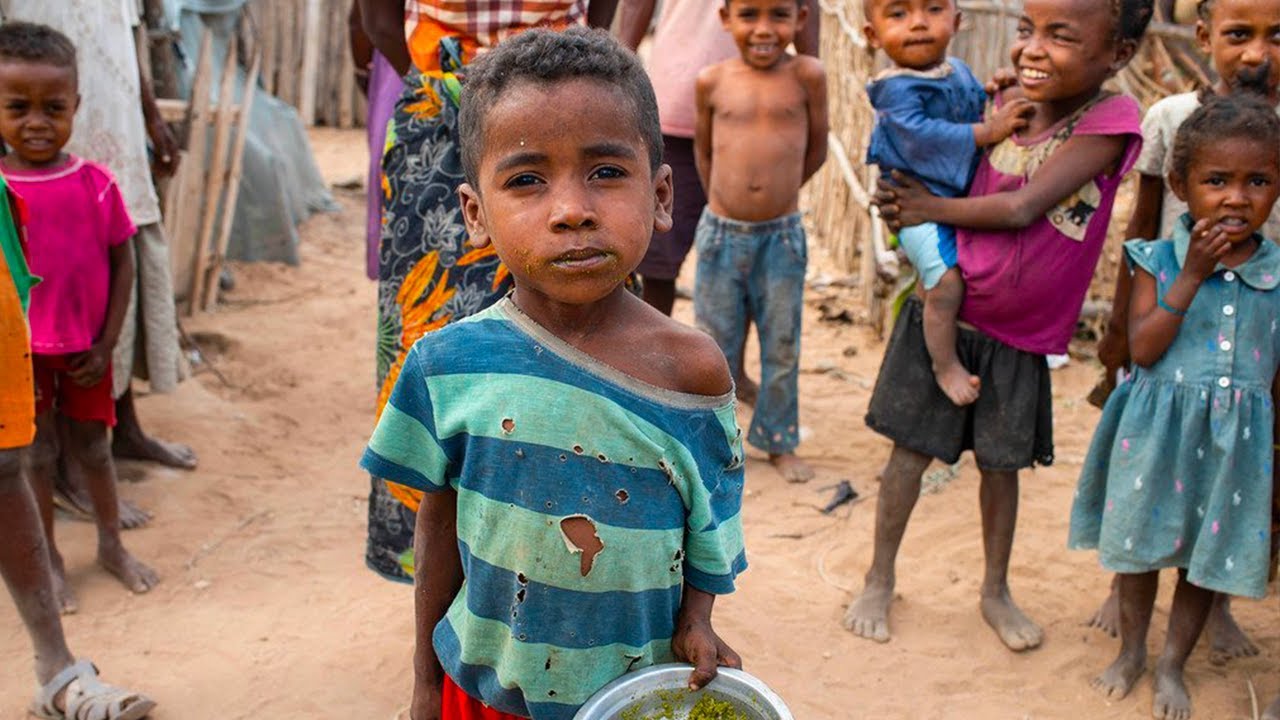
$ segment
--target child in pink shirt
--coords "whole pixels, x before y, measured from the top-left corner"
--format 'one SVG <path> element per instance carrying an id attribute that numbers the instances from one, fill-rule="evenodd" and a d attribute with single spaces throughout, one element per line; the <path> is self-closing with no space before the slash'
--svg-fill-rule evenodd
<path id="1" fill-rule="evenodd" d="M 159 578 L 123 548 L 120 535 L 115 472 L 111 457 L 109 429 L 115 422 L 110 373 L 112 351 L 121 331 L 134 271 L 130 239 L 135 231 L 113 176 L 104 168 L 63 152 L 79 102 L 74 46 L 59 34 L 50 42 L 0 46 L 0 135 L 10 152 L 0 160 L 0 171 L 28 208 L 27 229 L 31 271 L 44 280 L 32 290 L 29 311 L 37 419 L 31 475 L 45 526 L 57 592 L 64 613 L 76 610 L 76 601 L 66 582 L 62 559 L 53 541 L 52 492 L 59 450 L 58 413 L 67 420 L 67 455 L 85 471 L 98 525 L 98 562 L 137 594 L 148 591 Z"/>

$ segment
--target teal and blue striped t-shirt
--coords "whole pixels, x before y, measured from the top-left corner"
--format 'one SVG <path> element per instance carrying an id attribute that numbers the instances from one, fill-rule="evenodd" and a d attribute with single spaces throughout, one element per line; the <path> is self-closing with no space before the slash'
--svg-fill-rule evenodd
<path id="1" fill-rule="evenodd" d="M 743 450 L 731 394 L 717 397 L 690 395 L 657 388 L 599 363 L 550 334 L 505 300 L 490 309 L 423 338 L 412 349 L 360 464 L 373 475 L 426 492 L 451 488 L 457 492 L 457 532 L 465 583 L 432 639 L 445 671 L 467 694 L 500 711 L 541 720 L 567 720 L 602 686 L 628 671 L 673 659 L 670 645 L 684 583 L 715 595 L 732 592 L 736 575 L 746 568 L 740 512 L 743 483 Z M 582 554 L 561 528 L 568 518 L 586 518 L 603 545 L 585 575 Z"/>

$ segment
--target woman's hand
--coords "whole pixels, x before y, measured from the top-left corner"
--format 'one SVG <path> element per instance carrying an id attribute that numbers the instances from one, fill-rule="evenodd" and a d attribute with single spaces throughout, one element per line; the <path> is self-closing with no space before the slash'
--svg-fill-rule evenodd
<path id="1" fill-rule="evenodd" d="M 875 194 L 872 202 L 879 210 L 882 218 L 895 233 L 902 228 L 933 221 L 933 217 L 930 211 L 932 201 L 936 198 L 923 183 L 899 171 L 893 170 L 889 181 L 883 182 Z"/>
<path id="2" fill-rule="evenodd" d="M 1187 253 L 1184 263 L 1183 272 L 1191 273 L 1192 276 L 1201 281 L 1211 275 L 1221 259 L 1230 251 L 1231 245 L 1221 226 L 1215 225 L 1208 219 L 1202 219 L 1193 226 Z"/>

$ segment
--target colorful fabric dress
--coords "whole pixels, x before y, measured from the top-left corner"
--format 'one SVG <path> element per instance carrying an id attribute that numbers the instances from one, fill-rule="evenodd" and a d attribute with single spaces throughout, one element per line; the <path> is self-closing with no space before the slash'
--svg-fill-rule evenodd
<path id="1" fill-rule="evenodd" d="M 1118 387 L 1105 406 L 1081 475 L 1072 509 L 1069 546 L 1078 549 L 1097 548 L 1102 566 L 1118 573 L 1142 573 L 1172 566 L 1187 569 L 1189 582 L 1201 587 L 1238 596 L 1263 597 L 1268 579 L 1272 490 L 1273 404 L 1270 391 L 1280 358 L 1280 247 L 1259 237 L 1259 248 L 1249 260 L 1234 269 L 1219 268 L 1200 287 L 1171 346 L 1151 368 L 1136 367 L 1132 378 Z M 1157 297 L 1163 297 L 1180 272 L 1189 245 L 1189 217 L 1176 228 L 1173 239 L 1129 242 L 1124 246 L 1128 263 L 1156 277 Z"/>
<path id="2" fill-rule="evenodd" d="M 419 341 L 408 355 L 361 463 L 371 474 L 426 492 L 457 491 L 457 543 L 465 580 L 446 616 L 437 626 L 432 640 L 446 674 L 468 695 L 501 712 L 542 720 L 568 720 L 599 688 L 627 672 L 673 659 L 671 644 L 685 583 L 711 594 L 729 594 L 746 564 L 740 515 L 744 456 L 731 393 L 720 396 L 692 395 L 654 387 L 596 361 L 537 325 L 508 300 Z M 584 522 L 601 545 L 588 552 L 569 525 Z"/>
<path id="3" fill-rule="evenodd" d="M 389 123 L 383 160 L 383 209 L 381 242 L 378 253 L 378 322 L 376 360 L 377 409 L 380 415 L 410 348 L 423 335 L 492 305 L 511 289 L 511 279 L 491 246 L 481 249 L 470 247 L 456 190 L 464 180 L 457 134 L 459 73 L 481 51 L 518 32 L 533 27 L 563 28 L 586 21 L 586 0 L 495 0 L 483 3 L 460 3 L 453 0 L 406 0 L 406 36 L 414 67 L 404 79 L 404 89 Z M 371 484 L 366 564 L 387 578 L 410 582 L 414 518 L 420 494 L 408 488 L 374 479 Z"/>
<path id="4" fill-rule="evenodd" d="M 35 430 L 35 405 L 29 333 L 26 317 L 26 310 L 31 289 L 38 280 L 29 270 L 25 256 L 25 244 L 20 236 L 17 199 L 10 192 L 4 180 L 0 175 L 0 378 L 4 379 L 0 384 L 0 450 L 26 447 L 33 441 Z"/>

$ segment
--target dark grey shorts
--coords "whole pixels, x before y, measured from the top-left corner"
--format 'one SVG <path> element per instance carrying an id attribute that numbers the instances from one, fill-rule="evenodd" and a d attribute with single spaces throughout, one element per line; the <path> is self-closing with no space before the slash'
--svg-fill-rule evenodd
<path id="1" fill-rule="evenodd" d="M 707 200 L 696 170 L 693 140 L 664 135 L 664 161 L 672 167 L 674 192 L 673 227 L 671 231 L 653 235 L 649 249 L 637 270 L 643 277 L 671 281 L 678 277 L 682 264 L 693 245 L 698 224 Z"/>
<path id="2" fill-rule="evenodd" d="M 960 327 L 957 351 L 962 364 L 982 381 L 978 401 L 966 407 L 955 406 L 937 386 L 924 340 L 922 322 L 923 302 L 912 296 L 903 307 L 885 353 L 866 417 L 867 426 L 903 447 L 953 464 L 965 450 L 972 450 L 981 469 L 1011 471 L 1039 465 L 1051 465 L 1053 460 L 1052 401 L 1049 372 L 1043 356 L 1018 350 L 974 330 Z"/>

